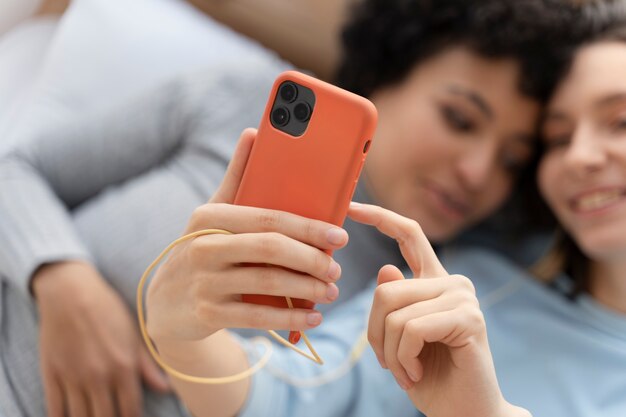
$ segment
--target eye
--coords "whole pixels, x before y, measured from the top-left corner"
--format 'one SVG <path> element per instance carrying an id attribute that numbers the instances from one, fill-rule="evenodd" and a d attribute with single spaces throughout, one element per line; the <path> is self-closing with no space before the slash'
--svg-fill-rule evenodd
<path id="1" fill-rule="evenodd" d="M 543 141 L 543 146 L 545 151 L 549 151 L 563 148 L 569 145 L 572 137 L 568 134 L 558 135 L 549 137 L 545 137 Z"/>
<path id="2" fill-rule="evenodd" d="M 513 175 L 517 175 L 521 173 L 528 165 L 530 157 L 531 151 L 527 151 L 521 152 L 510 150 L 504 150 L 500 158 L 502 167 Z"/>
<path id="3" fill-rule="evenodd" d="M 610 125 L 612 130 L 617 133 L 626 132 L 626 115 L 623 115 L 619 117 L 612 121 Z"/>
<path id="4" fill-rule="evenodd" d="M 451 106 L 447 105 L 443 105 L 441 108 L 441 112 L 443 117 L 445 121 L 452 129 L 461 133 L 471 133 L 476 130 L 476 124 L 467 116 L 460 110 Z"/>

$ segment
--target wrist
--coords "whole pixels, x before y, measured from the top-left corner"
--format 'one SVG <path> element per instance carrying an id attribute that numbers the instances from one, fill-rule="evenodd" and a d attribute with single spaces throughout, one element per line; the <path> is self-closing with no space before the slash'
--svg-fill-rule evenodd
<path id="1" fill-rule="evenodd" d="M 38 268 L 31 278 L 30 286 L 31 292 L 37 301 L 51 297 L 57 302 L 62 298 L 62 302 L 82 301 L 83 287 L 89 282 L 93 282 L 94 279 L 100 279 L 98 272 L 88 263 L 81 261 L 61 261 L 52 263 L 45 264 Z"/>
<path id="2" fill-rule="evenodd" d="M 152 341 L 159 354 L 166 362 L 175 363 L 185 368 L 189 365 L 191 370 L 193 366 L 204 359 L 206 355 L 207 349 L 209 349 L 214 345 L 219 345 L 225 336 L 226 331 L 222 331 L 201 340 L 183 340 L 168 338 L 154 338 Z"/>

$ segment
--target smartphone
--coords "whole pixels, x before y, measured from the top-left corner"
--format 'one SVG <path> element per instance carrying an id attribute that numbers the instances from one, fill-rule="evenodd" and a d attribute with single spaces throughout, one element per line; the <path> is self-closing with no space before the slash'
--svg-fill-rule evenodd
<path id="1" fill-rule="evenodd" d="M 367 99 L 307 75 L 294 71 L 287 71 L 278 76 L 272 88 L 235 200 L 235 204 L 286 211 L 305 217 L 315 219 L 342 226 L 376 128 L 377 114 L 375 106 Z M 250 295 L 243 295 L 242 301 L 288 308 L 285 297 Z M 311 308 L 315 305 L 307 300 L 292 299 L 294 307 Z M 289 338 L 292 343 L 298 343 L 300 332 L 291 332 Z"/>

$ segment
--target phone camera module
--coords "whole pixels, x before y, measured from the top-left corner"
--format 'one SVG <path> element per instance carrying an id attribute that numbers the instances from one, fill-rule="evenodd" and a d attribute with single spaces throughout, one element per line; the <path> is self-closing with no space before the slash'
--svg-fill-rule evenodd
<path id="1" fill-rule="evenodd" d="M 283 107 L 277 107 L 272 113 L 272 120 L 276 126 L 284 126 L 288 124 L 289 120 L 289 113 L 287 109 Z"/>
<path id="2" fill-rule="evenodd" d="M 289 103 L 293 102 L 297 97 L 298 93 L 298 90 L 295 84 L 289 82 L 283 84 L 280 89 L 280 95 L 281 99 Z"/>
<path id="3" fill-rule="evenodd" d="M 311 115 L 311 109 L 309 105 L 305 102 L 298 102 L 300 103 L 296 104 L 293 110 L 294 114 L 294 116 L 297 120 L 301 122 L 305 122 L 308 121 Z"/>

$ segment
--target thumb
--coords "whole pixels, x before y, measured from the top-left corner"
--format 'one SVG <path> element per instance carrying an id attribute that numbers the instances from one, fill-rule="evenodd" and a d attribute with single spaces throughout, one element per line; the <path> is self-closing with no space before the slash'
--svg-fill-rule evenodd
<path id="1" fill-rule="evenodd" d="M 402 273 L 396 266 L 388 264 L 384 266 L 379 270 L 377 282 L 378 285 L 393 281 L 401 280 L 405 279 Z"/>
<path id="2" fill-rule="evenodd" d="M 243 131 L 241 135 L 232 158 L 229 164 L 222 182 L 209 201 L 211 203 L 226 203 L 231 204 L 233 203 L 238 189 L 257 133 L 257 129 L 248 128 Z"/>
<path id="3" fill-rule="evenodd" d="M 167 378 L 150 356 L 150 355 L 146 348 L 142 345 L 140 348 L 140 356 L 139 360 L 140 372 L 142 378 L 149 387 L 154 390 L 161 393 L 165 393 L 170 391 L 170 384 Z"/>

